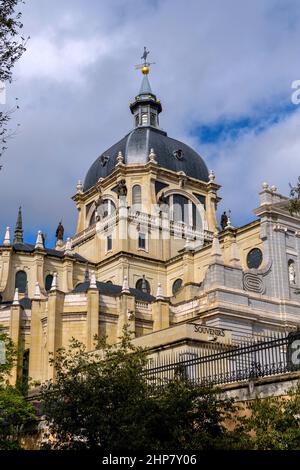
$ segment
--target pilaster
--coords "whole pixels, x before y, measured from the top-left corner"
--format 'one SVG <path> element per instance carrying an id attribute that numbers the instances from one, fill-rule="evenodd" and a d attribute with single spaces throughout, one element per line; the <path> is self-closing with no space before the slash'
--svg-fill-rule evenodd
<path id="1" fill-rule="evenodd" d="M 17 383 L 18 373 L 19 369 L 22 363 L 22 358 L 20 353 L 20 349 L 22 344 L 21 337 L 21 330 L 22 312 L 22 308 L 19 303 L 12 306 L 10 312 L 10 322 L 9 335 L 14 344 L 17 349 L 17 362 L 14 366 L 11 372 L 10 381 L 13 385 Z"/>
<path id="2" fill-rule="evenodd" d="M 135 298 L 129 293 L 123 292 L 118 299 L 118 309 L 119 315 L 117 327 L 117 336 L 118 338 L 122 337 L 123 333 L 123 328 L 126 324 L 128 326 L 129 332 L 131 332 L 133 338 L 135 335 Z"/>
<path id="3" fill-rule="evenodd" d="M 50 353 L 55 360 L 57 349 L 61 346 L 62 320 L 62 316 L 64 304 L 64 293 L 58 290 L 50 291 L 48 299 L 48 307 L 47 330 L 47 361 Z M 48 370 L 47 379 L 55 379 L 55 372 L 52 365 L 48 363 L 47 372 Z"/>
<path id="4" fill-rule="evenodd" d="M 86 339 L 86 346 L 88 351 L 94 350 L 94 339 L 95 335 L 99 336 L 99 315 L 100 311 L 99 292 L 97 288 L 92 287 L 88 289 L 87 294 L 87 315 L 86 326 L 87 330 Z"/>
<path id="5" fill-rule="evenodd" d="M 32 380 L 37 381 L 41 379 L 43 371 L 42 356 L 41 349 L 42 351 L 42 341 L 43 337 L 42 324 L 42 317 L 45 311 L 46 300 L 37 299 L 33 299 L 31 309 L 31 320 L 30 343 L 29 370 L 29 376 Z"/>
<path id="6" fill-rule="evenodd" d="M 153 331 L 156 331 L 167 328 L 170 326 L 169 312 L 169 304 L 166 300 L 159 299 L 152 303 L 152 309 L 153 327 Z"/>

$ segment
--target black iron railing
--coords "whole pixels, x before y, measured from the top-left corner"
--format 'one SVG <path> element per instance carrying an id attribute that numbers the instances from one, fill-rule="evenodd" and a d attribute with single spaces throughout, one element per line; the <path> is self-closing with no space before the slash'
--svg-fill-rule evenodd
<path id="1" fill-rule="evenodd" d="M 192 352 L 179 353 L 160 357 L 149 361 L 145 370 L 145 377 L 155 386 L 159 386 L 171 380 L 177 375 L 184 377 L 196 384 L 203 385 L 214 384 L 218 385 L 249 380 L 267 376 L 271 376 L 299 370 L 300 356 L 300 334 L 296 332 L 291 334 L 280 333 L 272 338 L 252 338 L 238 345 L 207 344 Z M 297 357 L 297 347 L 299 353 Z"/>

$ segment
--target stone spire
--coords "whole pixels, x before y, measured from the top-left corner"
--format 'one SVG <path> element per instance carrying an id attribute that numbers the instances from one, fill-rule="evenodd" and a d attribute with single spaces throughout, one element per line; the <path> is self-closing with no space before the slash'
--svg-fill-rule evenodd
<path id="1" fill-rule="evenodd" d="M 36 250 L 38 248 L 43 249 L 44 247 L 44 242 L 41 230 L 38 231 L 36 242 L 35 245 Z"/>
<path id="2" fill-rule="evenodd" d="M 22 214 L 22 209 L 20 205 L 18 212 L 18 214 L 15 229 L 14 234 L 14 238 L 13 243 L 23 243 L 23 233 Z"/>
<path id="3" fill-rule="evenodd" d="M 130 293 L 130 290 L 129 289 L 127 276 L 124 276 L 122 288 L 122 291 L 120 292 L 125 293 Z"/>
<path id="4" fill-rule="evenodd" d="M 83 185 L 81 180 L 79 179 L 76 186 L 76 192 L 78 193 L 82 193 L 83 191 Z"/>
<path id="5" fill-rule="evenodd" d="M 139 93 L 139 95 L 144 95 L 153 94 L 148 77 L 148 72 L 147 74 L 143 74 L 143 78 Z"/>
<path id="6" fill-rule="evenodd" d="M 69 236 L 66 241 L 64 253 L 65 255 L 69 255 L 72 254 L 72 242 Z"/>
<path id="7" fill-rule="evenodd" d="M 41 292 L 40 287 L 38 282 L 36 282 L 35 287 L 34 299 L 41 299 Z"/>
<path id="8" fill-rule="evenodd" d="M 20 305 L 19 300 L 19 291 L 17 287 L 15 290 L 15 292 L 13 300 L 13 305 Z"/>
<path id="9" fill-rule="evenodd" d="M 9 246 L 11 245 L 10 234 L 10 227 L 6 227 L 6 230 L 3 243 L 4 246 Z"/>
<path id="10" fill-rule="evenodd" d="M 156 295 L 156 300 L 164 300 L 164 299 L 161 283 L 158 283 Z"/>
<path id="11" fill-rule="evenodd" d="M 117 157 L 117 165 L 122 165 L 124 162 L 124 158 L 122 152 L 123 151 L 119 151 Z"/>
<path id="12" fill-rule="evenodd" d="M 57 290 L 58 286 L 58 282 L 57 277 L 58 277 L 56 271 L 53 275 L 53 278 L 51 287 L 50 291 L 52 292 Z"/>
<path id="13" fill-rule="evenodd" d="M 219 233 L 215 233 L 213 237 L 212 247 L 211 250 L 211 254 L 212 262 L 216 262 L 217 261 L 222 262 L 222 254 L 219 241 L 218 234 Z"/>
<path id="14" fill-rule="evenodd" d="M 89 288 L 92 289 L 97 289 L 96 279 L 95 272 L 93 271 L 91 272 L 90 283 Z"/>

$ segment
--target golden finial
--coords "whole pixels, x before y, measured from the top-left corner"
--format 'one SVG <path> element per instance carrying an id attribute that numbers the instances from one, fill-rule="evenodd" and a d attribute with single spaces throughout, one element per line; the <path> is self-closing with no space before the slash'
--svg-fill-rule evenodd
<path id="1" fill-rule="evenodd" d="M 140 69 L 141 70 L 143 75 L 145 75 L 149 74 L 150 69 L 150 65 L 155 64 L 154 62 L 152 63 L 151 63 L 147 61 L 147 57 L 150 52 L 151 51 L 147 50 L 146 46 L 144 46 L 144 50 L 142 55 L 140 59 L 144 61 L 142 63 L 135 66 L 136 69 Z"/>

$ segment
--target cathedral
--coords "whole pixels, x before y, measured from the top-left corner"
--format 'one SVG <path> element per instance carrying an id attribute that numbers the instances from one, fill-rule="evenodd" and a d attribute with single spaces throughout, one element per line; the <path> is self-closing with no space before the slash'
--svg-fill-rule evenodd
<path id="1" fill-rule="evenodd" d="M 151 88 L 149 80 L 150 66 L 145 51 L 141 65 L 142 81 L 139 92 L 130 105 L 132 130 L 100 155 L 88 169 L 84 182 L 78 181 L 73 199 L 78 213 L 76 233 L 70 238 L 64 240 L 64 228 L 60 222 L 56 232 L 56 247 L 46 247 L 42 231 L 38 232 L 35 245 L 23 239 L 22 214 L 20 208 L 14 232 L 7 226 L 0 250 L 0 328 L 9 334 L 20 350 L 19 366 L 14 369 L 12 382 L 24 373 L 37 384 L 56 376 L 49 362 L 49 354 L 68 344 L 72 336 L 84 343 L 88 351 L 93 351 L 95 335 L 106 336 L 110 343 L 116 343 L 126 324 L 136 345 L 146 347 L 152 355 L 157 357 L 165 351 L 179 350 L 184 354 L 193 354 L 206 343 L 231 344 L 243 337 L 295 329 L 299 323 L 300 291 L 300 213 L 291 209 L 292 198 L 279 193 L 276 187 L 263 182 L 259 195 L 259 202 L 251 222 L 239 227 L 233 226 L 229 217 L 224 212 L 219 225 L 217 214 L 219 181 L 197 152 L 184 143 L 170 137 L 160 126 L 161 102 Z M 300 184 L 294 190 L 294 194 L 300 194 Z"/>

